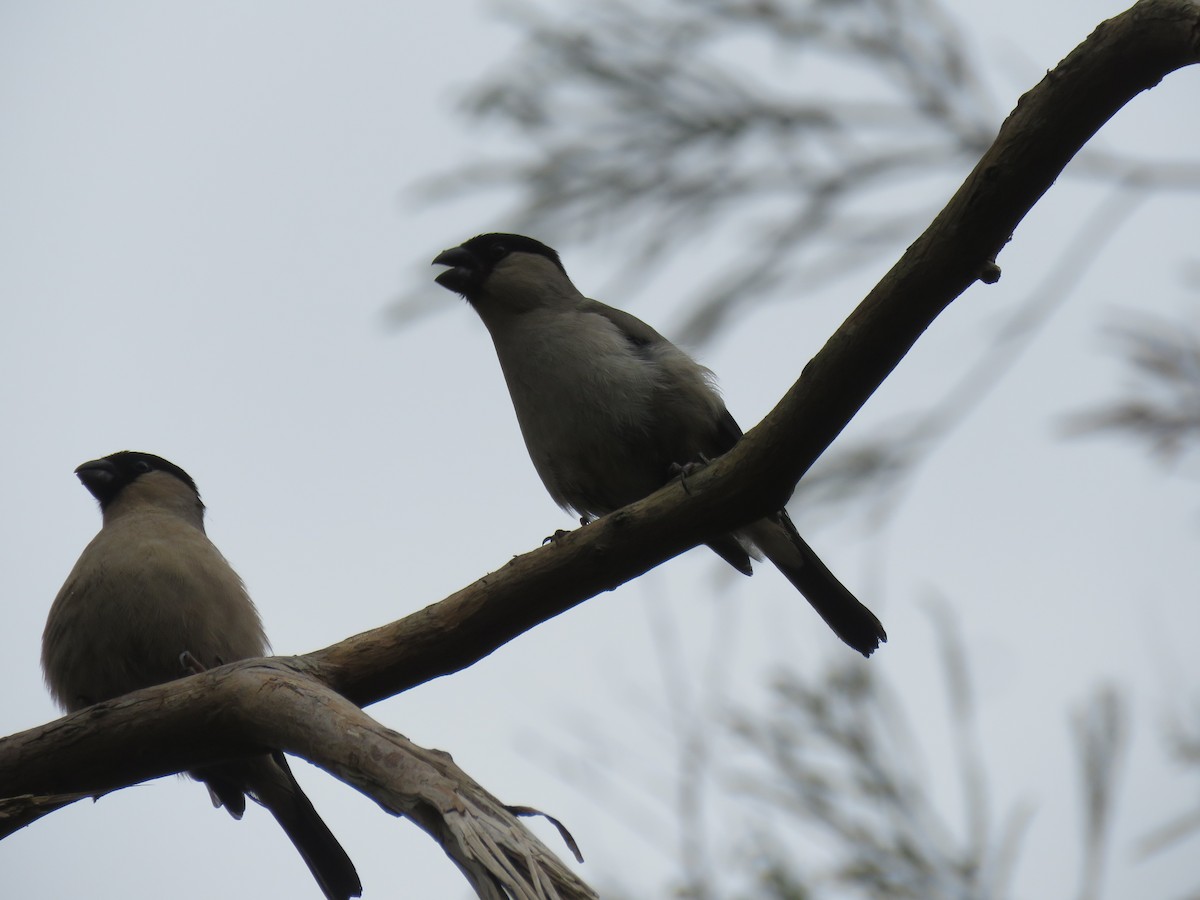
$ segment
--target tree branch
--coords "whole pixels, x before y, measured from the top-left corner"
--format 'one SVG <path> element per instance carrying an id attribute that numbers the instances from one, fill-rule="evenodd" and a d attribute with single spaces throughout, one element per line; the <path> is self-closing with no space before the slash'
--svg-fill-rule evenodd
<path id="1" fill-rule="evenodd" d="M 478 896 L 486 898 L 591 898 L 597 896 L 520 823 L 512 811 L 455 765 L 449 754 L 420 748 L 323 685 L 298 672 L 297 660 L 275 658 L 239 662 L 104 702 L 0 741 L 0 796 L 9 798 L 0 809 L 0 837 L 71 801 L 160 776 L 273 748 L 305 758 L 374 799 L 387 812 L 410 819 L 435 839 L 465 875 Z"/>
<path id="2" fill-rule="evenodd" d="M 1017 103 L 992 145 L 944 209 L 831 338 L 774 410 L 729 453 L 689 479 L 687 492 L 677 483 L 520 557 L 446 599 L 401 620 L 308 655 L 314 675 L 357 703 L 367 704 L 469 666 L 523 632 L 605 590 L 612 589 L 716 534 L 746 523 L 783 506 L 802 477 L 943 309 L 988 271 L 1019 223 L 1079 150 L 1126 103 L 1176 69 L 1200 62 L 1200 6 L 1189 0 L 1145 0 L 1103 24 Z"/>

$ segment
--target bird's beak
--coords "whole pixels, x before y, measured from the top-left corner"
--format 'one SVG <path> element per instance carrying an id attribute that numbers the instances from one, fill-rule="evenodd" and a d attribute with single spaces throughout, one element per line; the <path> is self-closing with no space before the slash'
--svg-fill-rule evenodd
<path id="1" fill-rule="evenodd" d="M 115 479 L 117 474 L 115 465 L 107 459 L 98 459 L 83 463 L 75 469 L 75 474 L 92 495 L 98 499 L 105 493 L 107 488 Z"/>
<path id="2" fill-rule="evenodd" d="M 436 276 L 435 282 L 447 289 L 465 296 L 478 282 L 481 272 L 478 258 L 468 249 L 461 246 L 442 251 L 432 262 L 433 265 L 442 265 L 452 267 Z"/>

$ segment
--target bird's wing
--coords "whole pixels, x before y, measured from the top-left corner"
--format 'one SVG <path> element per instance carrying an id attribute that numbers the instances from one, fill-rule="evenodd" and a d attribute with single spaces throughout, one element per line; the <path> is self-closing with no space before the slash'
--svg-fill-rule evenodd
<path id="1" fill-rule="evenodd" d="M 631 314 L 589 298 L 582 304 L 582 310 L 602 316 L 614 325 L 638 352 L 669 343 L 667 339 L 646 323 Z M 710 459 L 730 451 L 744 433 L 727 409 L 722 409 L 722 414 L 716 422 L 706 441 L 705 451 Z M 708 543 L 709 547 L 728 563 L 740 572 L 747 575 L 752 574 L 751 550 L 732 533 L 718 537 Z M 688 460 L 676 460 L 678 464 Z"/>
<path id="2" fill-rule="evenodd" d="M 584 299 L 580 306 L 581 311 L 600 315 L 608 320 L 636 347 L 643 347 L 659 344 L 666 344 L 670 342 L 646 323 L 629 313 L 593 299 Z"/>

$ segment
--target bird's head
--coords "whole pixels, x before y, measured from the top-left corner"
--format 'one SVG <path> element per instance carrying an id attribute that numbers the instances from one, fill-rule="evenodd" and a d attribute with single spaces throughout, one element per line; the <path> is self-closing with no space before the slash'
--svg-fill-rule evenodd
<path id="1" fill-rule="evenodd" d="M 139 502 L 154 502 L 158 505 L 178 505 L 186 509 L 203 510 L 196 484 L 189 474 L 178 466 L 157 455 L 133 451 L 121 451 L 98 459 L 85 462 L 76 468 L 75 474 L 99 503 L 101 510 L 107 514 L 119 498 L 127 500 L 133 492 Z"/>
<path id="2" fill-rule="evenodd" d="M 433 264 L 449 267 L 435 278 L 436 282 L 445 288 L 461 295 L 482 312 L 485 305 L 496 305 L 517 310 L 546 304 L 556 296 L 576 294 L 556 251 L 536 239 L 516 234 L 491 233 L 476 236 L 456 247 L 443 251 L 433 260 Z"/>

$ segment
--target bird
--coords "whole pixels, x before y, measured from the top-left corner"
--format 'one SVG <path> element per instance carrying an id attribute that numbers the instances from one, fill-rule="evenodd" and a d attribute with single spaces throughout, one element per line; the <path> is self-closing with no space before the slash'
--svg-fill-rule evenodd
<path id="1" fill-rule="evenodd" d="M 205 534 L 203 504 L 194 481 L 181 467 L 151 453 L 123 451 L 80 464 L 74 473 L 100 505 L 103 526 L 82 553 L 51 606 L 43 636 L 41 660 L 47 685 L 55 701 L 68 713 L 133 691 L 237 660 L 264 656 L 269 650 L 261 620 L 238 575 Z M 208 766 L 187 773 L 208 787 L 214 806 L 224 806 L 235 819 L 242 818 L 248 796 L 267 808 L 298 850 L 328 900 L 344 900 L 361 895 L 362 887 L 353 863 L 302 791 L 280 751 Z"/>
<path id="2" fill-rule="evenodd" d="M 532 236 L 487 232 L 438 254 L 432 264 L 447 267 L 434 278 L 437 284 L 463 297 L 479 316 L 491 336 L 531 461 L 552 499 L 585 523 L 648 496 L 679 474 L 731 450 L 743 433 L 725 406 L 710 371 L 634 315 L 584 296 L 571 281 L 557 251 Z M 888 637 L 880 621 L 840 582 L 801 537 L 784 509 L 736 531 L 711 538 L 707 545 L 742 574 L 752 575 L 751 557 L 769 559 L 802 594 L 840 639 L 868 658 Z"/>

